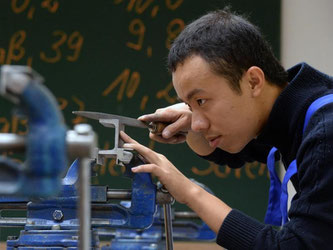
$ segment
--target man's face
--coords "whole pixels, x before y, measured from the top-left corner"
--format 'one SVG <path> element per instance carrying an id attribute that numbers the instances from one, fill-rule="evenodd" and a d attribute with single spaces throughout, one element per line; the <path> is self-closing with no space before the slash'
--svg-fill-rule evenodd
<path id="1" fill-rule="evenodd" d="M 179 98 L 189 105 L 192 111 L 192 122 L 191 127 L 193 131 L 202 133 L 212 148 L 218 147 L 230 153 L 236 153 L 242 150 L 249 141 L 256 137 L 261 123 L 258 114 L 257 106 L 251 92 L 249 83 L 245 81 L 243 76 L 240 84 L 242 92 L 241 95 L 232 90 L 227 80 L 223 77 L 213 72 L 207 62 L 199 56 L 193 56 L 186 59 L 183 64 L 178 65 L 177 69 L 173 74 L 173 84 Z"/>

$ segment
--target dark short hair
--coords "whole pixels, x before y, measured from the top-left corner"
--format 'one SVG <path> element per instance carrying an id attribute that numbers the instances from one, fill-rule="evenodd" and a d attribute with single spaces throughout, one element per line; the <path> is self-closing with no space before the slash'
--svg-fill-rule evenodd
<path id="1" fill-rule="evenodd" d="M 240 81 L 244 73 L 252 66 L 259 66 L 263 71 L 267 80 L 273 84 L 283 87 L 287 82 L 287 73 L 275 57 L 270 46 L 263 37 L 258 27 L 252 24 L 243 17 L 233 14 L 227 7 L 227 9 L 210 12 L 189 24 L 185 28 L 175 40 L 172 45 L 168 57 L 168 67 L 171 72 L 175 71 L 178 65 L 183 63 L 189 57 L 195 55 L 201 56 L 211 67 L 214 72 L 223 76 L 230 82 L 231 86 L 236 92 L 241 93 L 240 86 Z"/>

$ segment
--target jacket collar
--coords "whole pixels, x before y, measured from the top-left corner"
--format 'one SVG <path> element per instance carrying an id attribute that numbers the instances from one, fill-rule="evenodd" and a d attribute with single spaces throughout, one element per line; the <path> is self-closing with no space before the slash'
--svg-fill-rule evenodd
<path id="1" fill-rule="evenodd" d="M 277 99 L 274 104 L 266 125 L 260 134 L 257 139 L 261 142 L 267 144 L 277 147 L 283 155 L 284 151 L 291 153 L 295 158 L 297 152 L 298 146 L 294 148 L 295 144 L 300 145 L 302 138 L 302 130 L 305 114 L 309 106 L 315 100 L 319 97 L 324 95 L 328 91 L 332 91 L 333 79 L 330 77 L 322 73 L 305 63 L 300 63 L 288 70 L 288 84 Z"/>

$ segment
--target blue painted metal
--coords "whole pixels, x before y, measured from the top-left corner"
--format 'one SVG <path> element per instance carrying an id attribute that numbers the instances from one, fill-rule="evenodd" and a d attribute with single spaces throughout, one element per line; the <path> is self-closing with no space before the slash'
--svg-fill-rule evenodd
<path id="1" fill-rule="evenodd" d="M 155 213 L 153 225 L 147 229 L 142 230 L 124 229 L 118 229 L 109 236 L 113 238 L 110 245 L 102 247 L 102 250 L 156 250 L 154 249 L 163 250 L 166 248 L 164 233 L 164 221 L 162 217 L 163 213 L 161 206 L 158 206 L 157 212 Z M 216 235 L 204 222 L 198 223 L 192 221 L 180 220 L 175 220 L 172 222 L 173 228 L 173 237 L 174 241 L 215 241 Z M 121 204 L 126 207 L 130 207 L 130 202 L 126 201 L 121 202 Z M 199 183 L 202 186 L 209 191 L 210 190 Z"/>
<path id="2" fill-rule="evenodd" d="M 91 186 L 91 200 L 99 209 L 92 212 L 92 218 L 97 219 L 101 219 L 108 222 L 95 227 L 112 228 L 131 228 L 140 229 L 149 227 L 154 221 L 156 188 L 148 174 L 137 174 L 132 176 L 132 192 L 131 207 L 127 208 L 121 205 L 107 202 L 107 186 Z M 77 217 L 77 206 L 78 196 L 76 186 L 78 166 L 77 159 L 71 166 L 66 176 L 63 180 L 62 192 L 57 197 L 50 199 L 44 199 L 41 201 L 32 201 L 27 204 L 27 218 L 28 222 L 24 229 L 31 230 L 51 229 L 53 225 L 57 224 L 63 229 L 69 230 L 78 229 L 79 223 Z M 63 218 L 60 222 L 54 220 L 53 216 L 54 210 L 60 210 L 63 214 Z M 20 202 L 23 200 L 15 200 Z"/>
<path id="3" fill-rule="evenodd" d="M 19 239 L 13 241 L 8 241 L 8 247 L 20 244 L 23 246 L 29 246 L 35 242 L 44 246 L 55 245 L 57 241 L 61 239 L 61 231 L 67 242 L 67 236 L 71 237 L 76 235 L 79 228 L 79 221 L 77 217 L 77 207 L 78 195 L 76 186 L 78 179 L 77 179 L 79 163 L 76 159 L 70 167 L 66 175 L 62 181 L 62 189 L 59 195 L 51 199 L 44 199 L 37 201 L 30 201 L 26 198 L 20 198 L 0 197 L 0 203 L 15 202 L 28 202 L 27 207 L 27 222 L 25 226 L 25 230 L 21 231 Z M 95 221 L 101 218 L 104 223 L 100 225 L 94 225 L 95 228 L 101 227 L 106 228 L 120 228 L 143 229 L 149 227 L 153 223 L 156 204 L 156 185 L 152 183 L 150 175 L 146 174 L 136 174 L 132 176 L 132 198 L 130 207 L 125 207 L 119 204 L 108 203 L 107 198 L 107 186 L 91 186 L 92 202 L 97 209 L 92 211 L 92 217 Z M 135 158 L 128 167 L 132 167 L 137 163 Z M 68 247 L 73 247 L 70 242 L 75 242 L 75 240 L 68 240 Z M 54 227 L 61 228 L 59 232 L 54 231 Z M 44 243 L 40 242 L 40 238 L 44 238 Z M 58 216 L 61 211 L 62 216 Z M 30 248 L 21 248 L 25 250 Z M 77 232 L 72 234 L 69 232 Z"/>
<path id="4" fill-rule="evenodd" d="M 19 103 L 20 111 L 25 114 L 28 119 L 28 133 L 26 137 L 26 161 L 18 167 L 13 161 L 8 158 L 8 160 L 0 159 L 1 169 L 0 167 L 1 175 L 8 174 L 11 178 L 0 181 L 0 193 L 10 195 L 20 195 L 25 197 L 38 198 L 43 198 L 55 195 L 61 190 L 61 178 L 66 166 L 66 128 L 64 124 L 64 120 L 58 104 L 55 98 L 47 88 L 41 84 L 42 78 L 28 67 L 20 66 L 10 66 L 6 65 L 6 75 L 17 75 L 21 76 L 22 82 L 22 89 L 13 94 Z M 0 92 L 5 96 L 11 95 L 10 88 L 19 84 L 14 80 L 9 77 L 5 79 L 2 83 L 9 92 L 4 91 Z"/>
<path id="5" fill-rule="evenodd" d="M 28 117 L 29 131 L 27 138 L 27 142 L 26 163 L 27 167 L 24 171 L 21 193 L 25 196 L 34 197 L 48 197 L 57 194 L 61 189 L 61 177 L 66 167 L 66 152 L 66 128 L 64 124 L 63 118 L 56 101 L 53 95 L 42 85 L 36 82 L 28 84 L 21 97 L 21 103 Z"/>
<path id="6" fill-rule="evenodd" d="M 123 206 L 116 204 L 112 204 L 108 203 L 100 205 L 100 209 L 92 211 L 92 218 L 99 218 L 103 219 L 109 223 L 98 226 L 100 227 L 125 228 L 140 229 L 147 228 L 153 223 L 155 210 L 155 202 L 156 188 L 154 184 L 152 183 L 150 178 L 146 175 L 138 174 L 134 176 L 132 184 L 132 204 L 130 208 L 126 208 Z"/>
<path id="7" fill-rule="evenodd" d="M 125 232 L 121 233 L 117 232 L 116 238 L 112 240 L 111 245 L 101 247 L 102 250 L 162 250 L 166 249 L 166 245 L 164 240 L 162 238 L 162 231 L 158 229 L 157 230 L 145 230 L 142 232 L 136 232 L 129 230 Z"/>
<path id="8" fill-rule="evenodd" d="M 130 228 L 141 229 L 149 227 L 153 223 L 156 204 L 156 185 L 152 183 L 150 175 L 146 174 L 136 174 L 132 176 L 132 192 L 131 207 L 127 208 L 119 204 L 107 203 L 107 186 L 91 186 L 91 202 L 101 209 L 92 212 L 92 218 L 97 219 L 101 219 L 108 222 L 95 227 L 112 228 Z M 76 187 L 78 166 L 78 162 L 76 159 L 71 166 L 67 174 L 63 180 L 63 184 L 61 192 L 58 196 L 51 199 L 45 199 L 37 201 L 30 201 L 26 198 L 16 198 L 6 196 L 0 197 L 0 203 L 15 202 L 28 202 L 27 209 L 27 220 L 29 223 L 24 227 L 28 230 L 32 230 L 51 229 L 53 225 L 57 224 L 63 229 L 69 230 L 77 229 L 79 225 L 77 217 L 77 206 L 78 196 Z M 53 216 L 54 210 L 61 210 L 63 214 L 63 220 L 55 222 Z"/>
<path id="9" fill-rule="evenodd" d="M 20 237 L 16 238 L 11 238 L 7 240 L 7 250 L 33 250 L 37 249 L 50 250 L 69 249 L 73 250 L 77 250 L 78 246 L 78 234 L 77 230 L 25 230 L 20 232 Z M 98 249 L 99 244 L 99 240 L 97 234 L 93 232 L 92 243 L 92 249 Z"/>
<path id="10" fill-rule="evenodd" d="M 166 248 L 164 234 L 164 221 L 160 217 L 159 213 L 156 213 L 154 223 L 152 226 L 147 229 L 143 230 L 117 229 L 115 233 L 113 233 L 113 237 L 109 246 L 102 247 L 102 250 L 147 250 L 153 250 L 157 249 L 162 250 Z M 174 241 L 215 241 L 217 235 L 204 223 L 199 224 L 191 221 L 184 221 L 175 220 L 173 223 L 173 237 Z"/>

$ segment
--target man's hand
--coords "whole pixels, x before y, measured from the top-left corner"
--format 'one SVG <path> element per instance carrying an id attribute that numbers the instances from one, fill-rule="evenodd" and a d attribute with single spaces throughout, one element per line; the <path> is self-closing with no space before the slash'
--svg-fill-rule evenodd
<path id="1" fill-rule="evenodd" d="M 125 148 L 130 148 L 136 150 L 139 154 L 143 156 L 148 163 L 137 167 L 131 168 L 134 173 L 146 172 L 150 173 L 158 178 L 163 185 L 176 200 L 181 203 L 187 203 L 187 199 L 191 197 L 193 192 L 200 187 L 194 183 L 182 174 L 164 155 L 157 153 L 150 149 L 140 144 L 134 140 L 122 131 L 121 130 L 120 135 L 125 143 L 123 146 Z"/>
<path id="2" fill-rule="evenodd" d="M 164 108 L 155 110 L 155 113 L 144 115 L 138 118 L 140 120 L 146 122 L 161 122 L 169 124 L 169 125 L 165 127 L 160 135 L 152 133 L 149 134 L 149 137 L 154 140 L 163 143 L 169 143 L 173 144 L 185 142 L 187 132 L 191 129 L 191 125 L 192 113 L 189 108 L 185 103 L 180 103 Z"/>

